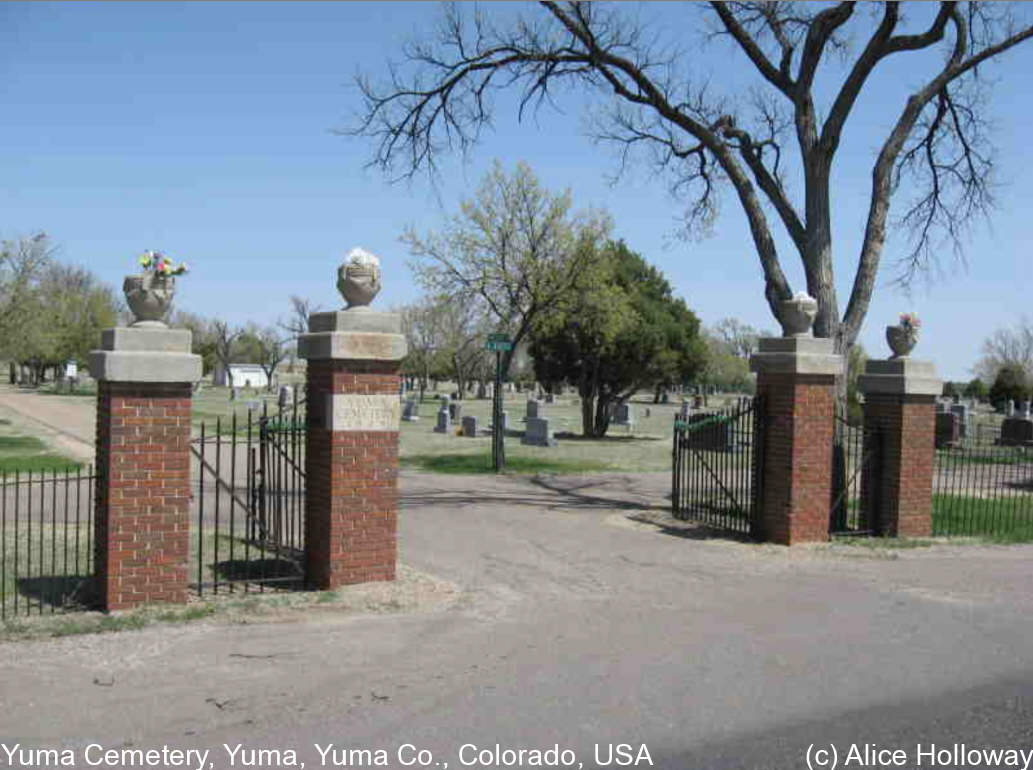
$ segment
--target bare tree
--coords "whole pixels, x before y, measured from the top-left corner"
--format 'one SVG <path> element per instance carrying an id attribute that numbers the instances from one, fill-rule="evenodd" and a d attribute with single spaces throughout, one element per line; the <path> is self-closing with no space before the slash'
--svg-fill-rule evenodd
<path id="1" fill-rule="evenodd" d="M 289 300 L 291 307 L 290 313 L 286 320 L 282 320 L 277 324 L 294 339 L 308 331 L 308 319 L 311 314 L 318 311 L 319 307 L 313 304 L 312 300 L 295 295 L 291 295 Z"/>
<path id="2" fill-rule="evenodd" d="M 687 227 L 706 225 L 713 219 L 720 185 L 730 185 L 746 216 L 765 282 L 765 297 L 775 318 L 792 292 L 772 235 L 765 203 L 772 209 L 802 262 L 807 291 L 819 301 L 815 334 L 832 338 L 842 353 L 854 343 L 867 313 L 884 248 L 892 194 L 905 189 L 915 196 L 904 203 L 900 219 L 914 237 L 900 277 L 907 282 L 929 263 L 943 236 L 957 244 L 963 223 L 989 206 L 989 175 L 993 165 L 980 97 L 985 85 L 976 79 L 979 66 L 1033 36 L 1033 26 L 1016 26 L 1011 4 L 942 2 L 935 7 L 913 4 L 922 25 L 904 19 L 900 3 L 711 2 L 705 6 L 688 3 L 686 15 L 701 7 L 714 35 L 728 38 L 754 69 L 758 87 L 727 99 L 686 76 L 688 56 L 672 53 L 622 7 L 591 3 L 540 2 L 539 9 L 502 28 L 477 11 L 450 5 L 436 38 L 406 47 L 404 64 L 391 69 L 390 81 L 382 86 L 360 76 L 366 111 L 353 132 L 375 140 L 373 162 L 395 177 L 432 169 L 441 151 L 471 148 L 492 120 L 493 91 L 519 88 L 521 112 L 558 99 L 562 82 L 599 93 L 611 109 L 596 120 L 596 137 L 615 143 L 624 161 L 642 147 L 687 201 Z M 916 54 L 919 66 L 935 65 L 933 71 L 904 101 L 881 139 L 872 165 L 868 210 L 846 309 L 841 312 L 834 274 L 830 179 L 840 144 L 860 96 L 882 63 Z M 816 104 L 814 83 L 831 78 L 836 60 L 844 65 L 828 103 Z M 792 160 L 803 198 L 795 201 L 786 176 Z M 860 40 L 859 48 L 851 51 L 846 40 Z"/>
<path id="3" fill-rule="evenodd" d="M 214 353 L 217 365 L 228 377 L 229 367 L 234 351 L 234 344 L 240 336 L 244 333 L 244 329 L 231 327 L 228 323 L 219 319 L 215 319 L 210 322 L 210 329 L 211 341 L 214 347 Z"/>
<path id="4" fill-rule="evenodd" d="M 515 346 L 527 337 L 538 314 L 549 309 L 574 286 L 582 270 L 595 251 L 590 247 L 604 239 L 610 230 L 609 217 L 596 212 L 571 215 L 570 193 L 552 194 L 542 187 L 529 167 L 521 162 L 509 176 L 497 162 L 493 170 L 484 177 L 474 200 L 464 202 L 442 231 L 421 236 L 409 229 L 402 238 L 416 258 L 413 266 L 418 279 L 431 294 L 453 304 L 484 307 L 497 330 L 508 332 Z M 513 349 L 503 354 L 502 369 L 504 377 L 514 354 Z"/>
<path id="5" fill-rule="evenodd" d="M 406 338 L 408 352 L 402 366 L 403 373 L 417 380 L 421 403 L 430 380 L 433 367 L 433 359 L 441 344 L 440 326 L 437 312 L 439 305 L 429 298 L 424 298 L 417 302 L 403 307 L 398 311 L 401 317 L 402 331 Z"/>
<path id="6" fill-rule="evenodd" d="M 733 318 L 724 318 L 714 325 L 713 334 L 724 343 L 729 353 L 743 359 L 748 359 L 756 350 L 760 332 L 750 325 Z"/>
<path id="7" fill-rule="evenodd" d="M 291 311 L 287 318 L 279 321 L 277 325 L 289 335 L 289 339 L 285 341 L 286 346 L 286 355 L 290 358 L 289 371 L 294 372 L 297 351 L 296 342 L 299 336 L 308 331 L 308 320 L 310 315 L 319 310 L 319 306 L 313 304 L 312 300 L 295 295 L 290 295 Z"/>
<path id="8" fill-rule="evenodd" d="M 1025 372 L 1028 379 L 1033 379 L 1033 322 L 1024 316 L 1013 328 L 999 328 L 983 342 L 980 358 L 974 368 L 974 372 L 984 383 L 992 383 L 1002 368 L 1008 366 L 1020 369 Z"/>
<path id="9" fill-rule="evenodd" d="M 271 391 L 276 383 L 274 378 L 276 367 L 289 356 L 292 338 L 285 337 L 283 333 L 274 326 L 267 326 L 249 330 L 253 338 L 259 364 L 267 376 L 267 390 Z"/>

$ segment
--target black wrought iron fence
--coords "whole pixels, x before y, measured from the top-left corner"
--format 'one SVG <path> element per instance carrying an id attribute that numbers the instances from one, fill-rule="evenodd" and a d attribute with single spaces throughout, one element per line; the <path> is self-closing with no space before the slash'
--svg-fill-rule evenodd
<path id="1" fill-rule="evenodd" d="M 962 441 L 953 447 L 937 450 L 933 479 L 932 528 L 935 535 L 987 537 L 1005 541 L 1033 540 L 1033 446 L 1001 444 L 1000 434 L 983 431 Z"/>
<path id="2" fill-rule="evenodd" d="M 95 476 L 92 466 L 62 470 L 0 473 L 0 618 L 86 608 L 90 600 L 89 590 L 93 573 L 93 527 Z"/>

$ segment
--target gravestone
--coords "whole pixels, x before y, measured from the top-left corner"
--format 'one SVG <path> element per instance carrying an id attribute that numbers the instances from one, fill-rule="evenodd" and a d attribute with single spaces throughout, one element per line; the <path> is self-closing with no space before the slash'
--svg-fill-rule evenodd
<path id="1" fill-rule="evenodd" d="M 997 444 L 1004 446 L 1020 446 L 1033 445 L 1033 420 L 1020 417 L 1009 417 L 1002 422 L 1000 437 Z"/>
<path id="2" fill-rule="evenodd" d="M 615 409 L 612 424 L 618 426 L 632 427 L 634 422 L 633 412 L 630 404 L 625 402 L 617 405 Z"/>
<path id="3" fill-rule="evenodd" d="M 957 422 L 959 437 L 964 439 L 967 435 L 967 430 L 969 419 L 969 410 L 966 404 L 955 404 L 950 407 L 950 413 L 957 417 Z"/>
<path id="4" fill-rule="evenodd" d="M 292 403 L 293 395 L 293 390 L 291 386 L 287 385 L 284 385 L 280 387 L 278 395 L 278 405 L 282 410 Z"/>
<path id="5" fill-rule="evenodd" d="M 935 416 L 935 447 L 939 449 L 954 447 L 961 439 L 960 423 L 960 419 L 956 413 L 944 411 L 938 411 Z"/>
<path id="6" fill-rule="evenodd" d="M 488 392 L 488 388 L 485 382 L 479 382 L 477 390 L 477 399 L 484 399 L 489 397 Z"/>
<path id="7" fill-rule="evenodd" d="M 508 422 L 508 412 L 502 410 L 501 415 L 501 429 L 504 435 L 508 431 L 509 427 Z M 493 430 L 495 425 L 492 423 L 489 427 Z"/>
<path id="8" fill-rule="evenodd" d="M 1007 399 L 1005 406 L 1005 416 L 1009 418 L 1015 416 L 1015 405 L 1013 399 Z"/>
<path id="9" fill-rule="evenodd" d="M 541 417 L 528 417 L 526 420 L 525 433 L 520 442 L 526 445 L 553 447 L 558 444 L 549 425 L 549 419 Z"/>
<path id="10" fill-rule="evenodd" d="M 478 425 L 477 417 L 475 416 L 469 415 L 462 418 L 462 435 L 465 437 L 477 437 Z"/>
<path id="11" fill-rule="evenodd" d="M 1024 419 L 1030 419 L 1030 401 L 1022 401 L 1019 406 L 1020 416 Z"/>
<path id="12" fill-rule="evenodd" d="M 463 407 L 462 403 L 454 401 L 450 401 L 448 408 L 451 421 L 457 423 L 461 421 L 462 417 L 462 411 Z"/>
<path id="13" fill-rule="evenodd" d="M 661 403 L 665 404 L 669 403 L 670 399 L 670 394 L 666 391 L 665 390 L 662 394 L 661 399 Z"/>
<path id="14" fill-rule="evenodd" d="M 555 395 L 552 393 L 547 393 L 544 397 L 544 402 L 547 404 L 555 404 Z"/>
<path id="15" fill-rule="evenodd" d="M 403 408 L 402 417 L 402 421 L 418 421 L 419 419 L 417 402 L 414 398 L 410 398 L 405 401 Z"/>
<path id="16" fill-rule="evenodd" d="M 437 423 L 433 430 L 434 432 L 449 435 L 451 432 L 451 419 L 448 398 L 442 400 L 442 404 L 437 413 Z"/>
<path id="17" fill-rule="evenodd" d="M 535 399 L 528 399 L 526 406 L 526 413 L 525 417 L 528 419 L 537 418 L 545 415 L 541 402 Z"/>

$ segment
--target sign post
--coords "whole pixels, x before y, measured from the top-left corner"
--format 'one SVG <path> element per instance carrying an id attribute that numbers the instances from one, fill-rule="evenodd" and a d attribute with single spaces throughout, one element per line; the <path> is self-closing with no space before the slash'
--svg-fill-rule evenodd
<path id="1" fill-rule="evenodd" d="M 493 466 L 496 473 L 503 472 L 505 465 L 504 432 L 502 424 L 503 403 L 502 380 L 502 353 L 513 349 L 513 342 L 505 333 L 493 333 L 488 336 L 485 348 L 496 353 L 496 363 L 495 384 L 493 396 L 493 439 L 492 448 Z"/>

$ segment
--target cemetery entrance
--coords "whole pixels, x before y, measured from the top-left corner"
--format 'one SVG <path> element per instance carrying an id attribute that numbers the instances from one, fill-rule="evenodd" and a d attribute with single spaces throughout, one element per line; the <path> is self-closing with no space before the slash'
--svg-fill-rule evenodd
<path id="1" fill-rule="evenodd" d="M 191 447 L 197 465 L 191 538 L 190 583 L 197 594 L 304 587 L 305 405 L 295 390 L 293 398 L 270 410 L 267 404 L 252 403 L 246 414 L 235 414 L 229 419 L 202 423 Z"/>
<path id="2" fill-rule="evenodd" d="M 868 536 L 874 534 L 876 526 L 878 498 L 879 462 L 882 450 L 881 433 L 876 427 L 853 424 L 842 410 L 837 409 L 834 426 L 832 481 L 832 497 L 829 519 L 829 534 L 835 536 Z"/>
<path id="3" fill-rule="evenodd" d="M 675 423 L 673 456 L 672 495 L 673 516 L 683 520 L 693 520 L 714 528 L 749 536 L 754 536 L 761 503 L 762 436 L 763 420 L 758 398 L 743 399 L 733 408 L 694 414 L 684 412 Z"/>

